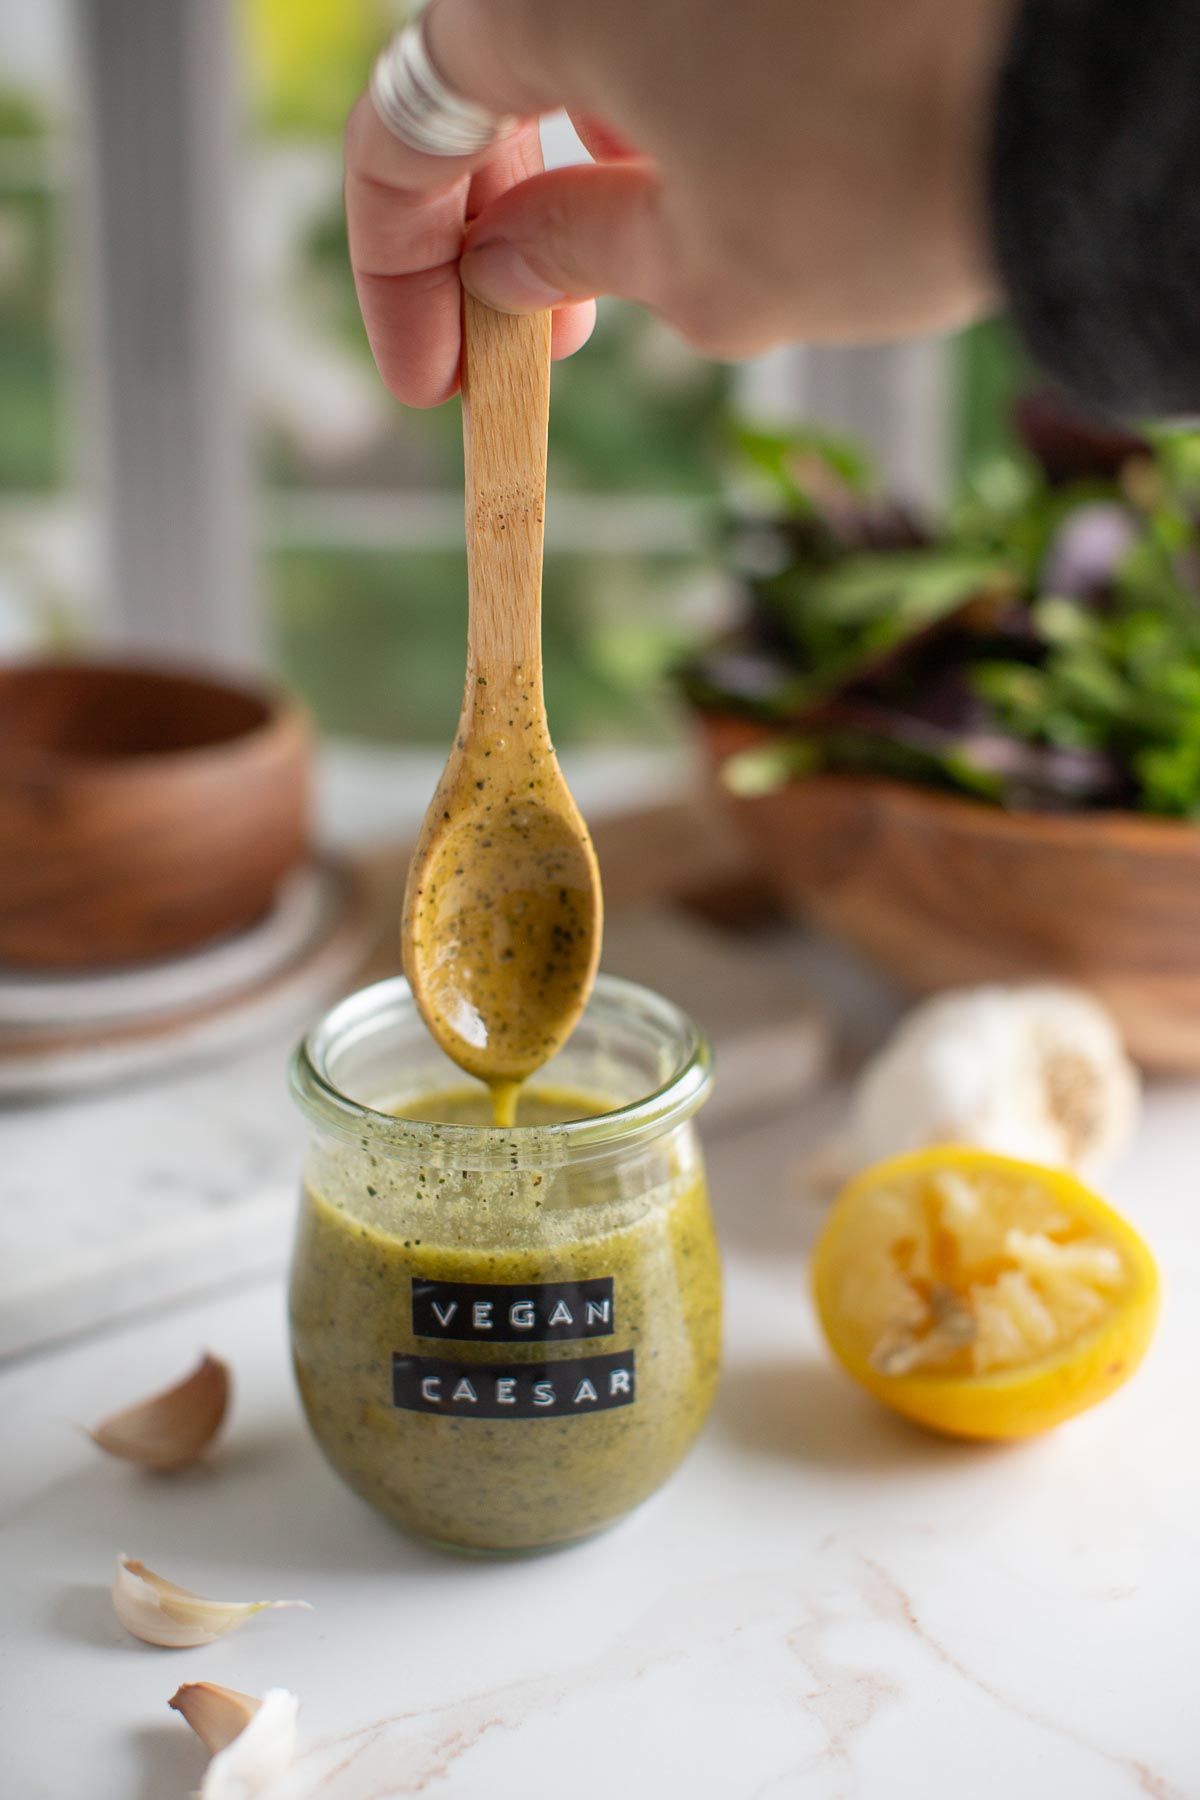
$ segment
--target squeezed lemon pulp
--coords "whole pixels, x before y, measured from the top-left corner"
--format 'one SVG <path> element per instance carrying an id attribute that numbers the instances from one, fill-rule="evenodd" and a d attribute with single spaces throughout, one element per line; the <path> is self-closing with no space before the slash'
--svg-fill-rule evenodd
<path id="1" fill-rule="evenodd" d="M 1131 1279 L 1119 1246 L 1098 1229 L 1050 1203 L 1041 1185 L 987 1183 L 953 1168 L 901 1176 L 881 1187 L 864 1208 L 857 1259 L 839 1272 L 838 1293 L 847 1318 L 867 1341 L 871 1363 L 885 1375 L 912 1371 L 985 1374 L 1054 1353 L 1100 1322 Z"/>
<path id="2" fill-rule="evenodd" d="M 1131 1226 L 1071 1175 L 969 1148 L 948 1146 L 894 1159 L 855 1178 L 837 1199 L 813 1251 L 813 1285 L 821 1325 L 838 1359 L 861 1384 L 894 1409 L 935 1429 L 972 1437 L 1014 1437 L 1041 1431 L 1096 1403 L 1128 1379 L 1148 1347 L 1157 1315 L 1158 1278 L 1149 1250 Z"/>

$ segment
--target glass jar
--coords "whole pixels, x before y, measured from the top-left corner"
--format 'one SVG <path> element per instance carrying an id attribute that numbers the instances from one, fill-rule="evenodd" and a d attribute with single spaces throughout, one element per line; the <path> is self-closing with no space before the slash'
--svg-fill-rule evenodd
<path id="1" fill-rule="evenodd" d="M 312 1125 L 290 1291 L 292 1346 L 299 1388 L 312 1432 L 341 1479 L 379 1510 L 421 1538 L 472 1552 L 519 1552 L 572 1541 L 610 1524 L 655 1491 L 683 1458 L 709 1410 L 717 1380 L 720 1344 L 720 1270 L 693 1116 L 712 1086 L 711 1054 L 703 1035 L 674 1005 L 633 984 L 602 977 L 569 1044 L 529 1087 L 574 1092 L 605 1104 L 595 1115 L 513 1130 L 399 1117 L 436 1093 L 463 1089 L 465 1077 L 433 1046 L 403 979 L 383 981 L 341 1002 L 299 1047 L 292 1065 L 293 1092 Z"/>

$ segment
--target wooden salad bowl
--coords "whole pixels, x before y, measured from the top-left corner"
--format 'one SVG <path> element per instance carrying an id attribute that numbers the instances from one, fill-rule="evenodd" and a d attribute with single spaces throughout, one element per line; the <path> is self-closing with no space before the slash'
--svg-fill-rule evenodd
<path id="1" fill-rule="evenodd" d="M 917 993 L 990 980 L 1057 979 L 1082 984 L 1110 1006 L 1134 1058 L 1153 1068 L 1200 1072 L 1200 827 L 1127 813 L 1023 814 L 899 781 L 871 777 L 822 775 L 803 778 L 772 794 L 742 798 L 720 790 L 762 868 L 783 899 L 864 954 L 907 990 Z M 764 741 L 763 728 L 723 715 L 701 715 L 713 772 L 729 754 Z"/>
<path id="2" fill-rule="evenodd" d="M 0 667 L 0 963 L 42 970 L 74 970 L 140 963 L 185 952 L 252 923 L 269 909 L 284 878 L 306 858 L 310 836 L 311 746 L 306 716 L 290 698 L 251 684 L 148 666 L 61 661 Z"/>

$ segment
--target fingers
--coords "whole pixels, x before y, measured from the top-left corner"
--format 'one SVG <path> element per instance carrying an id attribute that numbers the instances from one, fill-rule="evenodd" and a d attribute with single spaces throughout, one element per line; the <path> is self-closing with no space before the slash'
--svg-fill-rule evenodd
<path id="1" fill-rule="evenodd" d="M 380 122 L 368 97 L 362 97 L 351 115 L 346 132 L 345 204 L 351 264 L 366 331 L 381 376 L 391 392 L 406 404 L 423 407 L 438 404 L 456 390 L 458 376 L 461 292 L 457 267 L 465 223 L 469 172 L 446 173 L 423 188 L 408 181 L 412 171 L 394 159 L 389 145 L 397 142 Z"/>
<path id="2" fill-rule="evenodd" d="M 554 361 L 562 360 L 572 355 L 588 341 L 596 324 L 596 302 L 590 299 L 555 310 L 552 316 L 551 343 L 551 354 Z"/>
<path id="3" fill-rule="evenodd" d="M 460 172 L 427 171 L 429 186 L 409 185 L 414 163 L 425 166 L 436 161 L 408 152 L 397 160 L 389 146 L 405 150 L 381 125 L 368 98 L 361 99 L 348 124 L 345 198 L 351 262 L 367 335 L 383 381 L 396 398 L 413 407 L 436 406 L 457 392 L 461 351 L 461 289 L 458 266 L 467 217 L 542 166 L 536 125 L 529 124 L 494 146 L 485 165 L 472 174 L 453 159 Z M 586 341 L 595 319 L 591 304 L 566 309 L 554 320 L 553 352 L 558 358 L 572 353 Z"/>
<path id="4" fill-rule="evenodd" d="M 518 48 L 524 39 L 517 23 L 523 8 L 512 0 L 431 0 L 424 13 L 425 41 L 439 74 L 456 93 L 487 105 L 498 113 L 529 120 L 561 104 L 553 80 L 531 78 L 532 56 Z M 384 125 L 365 96 L 352 111 L 346 133 L 346 162 L 361 175 L 399 189 L 427 195 L 443 190 L 490 163 L 495 153 L 494 145 L 469 156 L 431 156 L 413 149 Z"/>
<path id="5" fill-rule="evenodd" d="M 550 31 L 555 9 L 530 5 L 528 0 L 431 0 L 424 13 L 425 43 L 436 70 L 452 90 L 501 114 L 530 117 L 566 104 L 563 76 L 552 68 L 556 35 Z"/>
<path id="6" fill-rule="evenodd" d="M 440 404 L 457 390 L 461 349 L 461 288 L 457 269 L 469 204 L 478 208 L 542 165 L 536 124 L 530 123 L 475 157 L 435 158 L 412 150 L 384 126 L 366 95 L 352 111 L 346 130 L 345 200 L 351 263 L 368 338 L 384 384 L 402 402 L 419 408 Z M 437 67 L 454 89 L 506 113 L 530 115 L 555 102 L 551 89 L 542 90 L 527 76 L 533 60 L 520 54 L 519 0 L 434 0 L 426 15 L 426 38 Z M 555 322 L 555 354 L 568 354 L 587 339 L 593 315 L 586 308 Z"/>
<path id="7" fill-rule="evenodd" d="M 502 311 L 521 313 L 562 305 L 584 294 L 614 295 L 640 302 L 661 314 L 701 353 L 721 359 L 736 359 L 760 352 L 787 336 L 786 323 L 764 300 L 743 264 L 666 200 L 654 165 L 630 159 L 598 166 L 576 166 L 533 176 L 500 196 L 471 224 L 461 264 L 461 281 L 476 297 Z"/>
<path id="8" fill-rule="evenodd" d="M 461 265 L 463 282 L 478 298 L 502 311 L 526 312 L 597 294 L 614 294 L 660 306 L 668 299 L 673 250 L 665 227 L 657 175 L 646 163 L 626 162 L 603 166 L 577 166 L 534 176 L 497 198 L 474 223 Z"/>
<path id="9" fill-rule="evenodd" d="M 468 221 L 472 220 L 502 195 L 543 170 L 541 146 L 536 128 L 523 128 L 497 146 L 492 161 L 471 178 L 466 211 Z M 552 321 L 551 352 L 555 361 L 575 353 L 588 339 L 595 325 L 595 303 L 590 298 L 578 304 L 559 307 Z"/>
<path id="10" fill-rule="evenodd" d="M 573 127 L 591 157 L 598 163 L 604 163 L 637 158 L 639 153 L 620 133 L 605 120 L 592 113 L 574 110 L 570 116 Z"/>

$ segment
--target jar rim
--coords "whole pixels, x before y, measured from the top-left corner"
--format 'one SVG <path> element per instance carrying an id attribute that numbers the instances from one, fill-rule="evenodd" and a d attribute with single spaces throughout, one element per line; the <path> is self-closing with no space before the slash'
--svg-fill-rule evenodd
<path id="1" fill-rule="evenodd" d="M 425 1140 L 476 1164 L 506 1162 L 516 1144 L 528 1144 L 535 1133 L 547 1160 L 602 1153 L 660 1136 L 692 1116 L 708 1097 L 714 1078 L 713 1054 L 706 1035 L 680 1007 L 640 984 L 601 973 L 587 1005 L 632 1019 L 638 1016 L 679 1047 L 671 1073 L 653 1092 L 603 1113 L 561 1123 L 515 1129 L 406 1119 L 351 1098 L 328 1075 L 328 1058 L 338 1048 L 378 1027 L 380 1019 L 397 1008 L 415 1009 L 409 983 L 401 976 L 387 978 L 356 991 L 336 1004 L 298 1044 L 289 1064 L 289 1085 L 299 1108 L 314 1125 L 346 1140 L 361 1141 L 367 1131 L 376 1145 L 390 1145 L 411 1155 Z"/>

